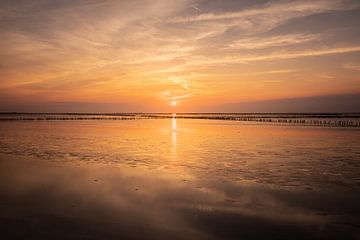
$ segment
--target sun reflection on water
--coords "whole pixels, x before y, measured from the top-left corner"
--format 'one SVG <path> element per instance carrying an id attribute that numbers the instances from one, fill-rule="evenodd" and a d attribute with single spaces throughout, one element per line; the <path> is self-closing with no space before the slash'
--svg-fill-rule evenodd
<path id="1" fill-rule="evenodd" d="M 172 155 L 175 159 L 176 155 L 177 139 L 177 124 L 176 113 L 173 113 L 172 116 L 172 133 L 171 133 L 172 135 L 171 148 Z"/>

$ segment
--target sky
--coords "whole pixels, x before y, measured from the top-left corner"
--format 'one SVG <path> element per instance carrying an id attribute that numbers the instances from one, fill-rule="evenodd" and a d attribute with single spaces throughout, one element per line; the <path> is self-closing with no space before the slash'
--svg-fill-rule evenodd
<path id="1" fill-rule="evenodd" d="M 0 5 L 0 111 L 51 112 L 179 112 L 244 111 L 248 112 L 345 111 L 360 111 L 360 2 L 356 0 L 285 1 L 281 0 L 268 1 L 264 0 L 122 0 L 39 0 L 35 1 L 1 0 Z"/>

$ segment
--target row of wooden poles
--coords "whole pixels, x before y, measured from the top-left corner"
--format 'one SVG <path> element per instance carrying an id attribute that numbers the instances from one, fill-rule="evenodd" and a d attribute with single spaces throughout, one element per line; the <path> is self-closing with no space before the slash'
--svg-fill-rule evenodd
<path id="1" fill-rule="evenodd" d="M 42 117 L 0 117 L 0 121 L 63 121 L 68 120 L 72 121 L 83 120 L 131 120 L 140 119 L 139 117 L 135 116 L 131 116 L 111 117 L 103 117 L 99 116 L 85 117 L 81 116 L 71 117 L 57 117 L 59 116 L 46 117 L 40 116 Z"/>
<path id="2" fill-rule="evenodd" d="M 251 116 L 210 116 L 188 115 L 179 115 L 175 116 L 171 115 L 152 115 L 144 114 L 146 115 L 120 116 L 55 116 L 15 116 L 17 117 L 9 116 L 1 116 L 0 121 L 16 121 L 20 120 L 25 121 L 45 121 L 82 120 L 126 120 L 149 119 L 166 119 L 170 118 L 187 119 L 199 119 L 218 120 L 241 121 L 257 122 L 268 123 L 279 123 L 287 124 L 308 125 L 330 126 L 347 127 L 360 127 L 360 120 L 356 120 L 354 121 L 346 119 L 339 120 L 339 119 L 330 120 L 326 119 L 307 119 L 285 118 L 275 118 Z"/>
<path id="3" fill-rule="evenodd" d="M 191 119 L 199 119 L 218 120 L 241 121 L 257 122 L 270 123 L 283 123 L 288 124 L 311 125 L 333 126 L 350 127 L 360 127 L 360 118 L 358 121 L 346 120 L 330 120 L 308 119 L 297 119 L 283 118 L 251 117 L 227 116 L 172 116 L 164 115 L 160 116 L 154 115 L 145 115 L 141 118 L 168 118 Z"/>

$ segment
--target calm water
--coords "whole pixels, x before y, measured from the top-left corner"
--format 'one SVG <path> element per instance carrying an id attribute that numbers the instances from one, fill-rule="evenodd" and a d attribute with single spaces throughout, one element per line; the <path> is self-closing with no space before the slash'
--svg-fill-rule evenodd
<path id="1" fill-rule="evenodd" d="M 122 121 L 22 121 L 0 122 L 0 217 L 2 232 L 6 239 L 181 239 L 262 239 L 270 237 L 277 239 L 360 239 L 360 130 L 353 128 L 273 125 L 226 121 L 190 119 L 143 119 Z"/>

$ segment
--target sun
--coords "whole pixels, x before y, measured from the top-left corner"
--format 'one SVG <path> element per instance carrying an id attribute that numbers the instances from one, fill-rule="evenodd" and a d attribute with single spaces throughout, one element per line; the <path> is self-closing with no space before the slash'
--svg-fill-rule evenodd
<path id="1" fill-rule="evenodd" d="M 177 105 L 177 101 L 173 100 L 174 101 L 171 101 L 170 105 L 174 107 Z"/>

